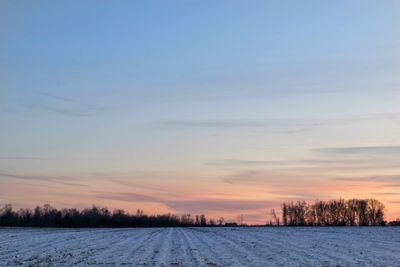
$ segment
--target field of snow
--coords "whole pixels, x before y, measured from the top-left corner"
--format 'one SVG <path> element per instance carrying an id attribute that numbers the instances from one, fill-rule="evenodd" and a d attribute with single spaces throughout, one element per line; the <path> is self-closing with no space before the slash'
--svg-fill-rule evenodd
<path id="1" fill-rule="evenodd" d="M 272 265 L 293 266 L 356 266 L 375 265 L 400 266 L 400 228 L 278 228 L 258 228 L 165 228 L 115 229 L 60 229 L 0 228 L 0 266 L 27 265 L 53 266 L 88 265 L 104 266 L 125 265 L 176 266 L 268 266 Z"/>

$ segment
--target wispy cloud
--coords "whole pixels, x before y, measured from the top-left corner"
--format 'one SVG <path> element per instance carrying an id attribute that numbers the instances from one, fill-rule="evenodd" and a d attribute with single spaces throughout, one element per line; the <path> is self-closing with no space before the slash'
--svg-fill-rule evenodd
<path id="1" fill-rule="evenodd" d="M 362 185 L 360 184 L 368 185 L 374 191 L 387 190 L 391 191 L 395 189 L 398 190 L 400 187 L 400 175 L 376 175 L 374 176 L 366 176 L 344 177 L 336 177 L 332 179 L 334 180 L 353 184 Z M 377 192 L 373 194 L 380 195 L 384 195 L 389 196 L 400 195 L 400 193 L 387 192 L 381 193 L 383 192 Z"/>
<path id="2" fill-rule="evenodd" d="M 287 197 L 296 196 L 303 198 L 309 198 L 316 195 L 314 189 L 319 188 L 330 180 L 326 177 L 298 174 L 290 174 L 268 171 L 270 170 L 248 170 L 246 171 L 240 171 L 221 177 L 221 181 L 228 184 L 240 186 L 246 185 L 249 186 L 253 186 L 259 189 L 262 188 L 265 192 L 282 195 L 282 196 L 286 195 Z M 319 194 L 323 194 L 323 192 L 319 192 Z"/>
<path id="3" fill-rule="evenodd" d="M 173 127 L 196 128 L 254 128 L 277 127 L 285 127 L 289 126 L 293 127 L 316 126 L 320 125 L 322 122 L 305 123 L 300 120 L 282 119 L 266 119 L 262 120 L 248 119 L 220 119 L 216 120 L 204 119 L 198 120 L 171 120 L 161 121 L 157 122 L 158 125 L 165 126 Z"/>
<path id="4" fill-rule="evenodd" d="M 45 93 L 37 93 L 36 95 L 41 96 L 37 101 L 33 103 L 31 102 L 24 105 L 26 107 L 32 109 L 52 112 L 64 115 L 76 117 L 87 117 L 96 115 L 99 113 L 104 112 L 110 110 L 110 108 L 105 106 L 88 103 L 75 98 L 68 97 Z"/>
<path id="5" fill-rule="evenodd" d="M 231 159 L 227 159 L 223 160 L 218 160 L 206 162 L 205 164 L 211 166 L 226 166 L 230 167 L 241 166 L 256 166 L 263 167 L 261 166 L 276 167 L 290 167 L 302 165 L 307 166 L 330 166 L 335 165 L 339 166 L 346 165 L 369 164 L 366 160 L 350 160 L 342 159 L 344 160 L 329 159 L 323 160 L 325 159 L 315 159 L 293 160 L 283 160 L 279 161 L 271 160 L 253 160 Z"/>
<path id="6" fill-rule="evenodd" d="M 279 206 L 278 201 L 257 200 L 233 199 L 196 199 L 194 200 L 186 200 L 184 201 L 180 200 L 168 201 L 166 202 L 168 206 L 176 211 L 181 212 L 208 212 L 212 211 L 213 212 L 218 211 L 237 212 L 250 210 L 267 209 L 273 207 Z"/>
<path id="7" fill-rule="evenodd" d="M 369 182 L 375 179 L 383 186 L 387 183 L 396 183 L 397 176 L 377 177 L 338 177 L 331 173 L 327 174 L 307 174 L 296 172 L 289 173 L 261 169 L 262 170 L 255 170 L 239 171 L 221 177 L 221 181 L 230 185 L 239 187 L 246 186 L 251 186 L 270 195 L 273 194 L 275 199 L 303 199 L 310 200 L 320 198 L 335 198 L 344 194 L 349 194 L 372 187 Z"/>
<path id="8" fill-rule="evenodd" d="M 150 202 L 162 204 L 173 210 L 175 212 L 183 213 L 190 212 L 216 212 L 214 211 L 229 212 L 234 211 L 238 212 L 248 210 L 266 209 L 267 208 L 279 205 L 278 201 L 257 200 L 251 199 L 242 199 L 220 198 L 207 198 L 189 197 L 181 195 L 179 198 L 174 198 L 162 196 L 156 196 L 127 192 L 118 193 L 112 192 L 98 192 L 95 197 L 114 200 L 132 202 Z"/>
<path id="9" fill-rule="evenodd" d="M 32 181 L 38 181 L 47 182 L 64 185 L 71 186 L 86 187 L 90 187 L 87 185 L 78 183 L 70 182 L 66 182 L 68 181 L 75 180 L 71 177 L 63 176 L 43 176 L 27 175 L 13 174 L 15 173 L 0 172 L 0 178 L 3 177 L 11 178 L 16 179 Z"/>
<path id="10" fill-rule="evenodd" d="M 80 108 L 75 108 L 56 106 L 52 106 L 44 104 L 39 105 L 35 104 L 30 104 L 26 106 L 32 109 L 44 111 L 48 111 L 64 115 L 75 117 L 87 117 L 95 115 L 95 111 L 90 109 Z"/>
<path id="11" fill-rule="evenodd" d="M 291 161 L 285 161 L 255 160 L 251 160 L 231 159 L 227 159 L 223 160 L 218 160 L 206 162 L 205 164 L 211 166 L 225 166 L 229 167 L 242 166 L 280 166 L 284 165 L 285 166 L 291 163 L 289 162 Z"/>
<path id="12" fill-rule="evenodd" d="M 65 157 L 59 156 L 61 157 L 53 156 L 49 157 L 31 156 L 8 155 L 0 155 L 0 159 L 6 160 L 25 161 L 30 161 L 28 160 L 37 161 L 80 161 L 101 160 L 106 161 L 119 160 L 123 160 L 126 158 L 118 157 L 74 157 Z"/>
<path id="13" fill-rule="evenodd" d="M 314 149 L 314 151 L 323 153 L 334 154 L 339 154 L 360 155 L 373 155 L 380 154 L 378 155 L 395 154 L 400 154 L 400 145 L 386 145 L 384 146 L 354 146 L 346 147 L 324 148 L 320 148 Z"/>
<path id="14" fill-rule="evenodd" d="M 149 196 L 149 195 L 135 193 L 127 192 L 117 192 L 119 193 L 113 192 L 100 192 L 95 194 L 95 196 L 99 198 L 111 199 L 114 200 L 132 202 L 150 202 L 163 203 L 163 199 L 158 197 Z"/>
<path id="15" fill-rule="evenodd" d="M 380 174 L 391 170 L 395 172 L 399 169 L 400 159 L 395 158 L 361 157 L 342 157 L 338 159 L 336 155 L 335 156 L 329 155 L 329 157 L 324 157 L 304 159 L 294 160 L 267 160 L 235 159 L 217 160 L 205 162 L 205 165 L 224 171 L 235 171 L 232 175 L 223 178 L 223 182 L 234 183 L 243 180 L 246 184 L 253 183 L 264 183 L 269 182 L 276 177 L 280 179 L 293 179 L 301 177 L 305 179 L 331 177 L 341 177 L 345 173 L 351 174 L 368 171 L 372 174 Z"/>
<path id="16" fill-rule="evenodd" d="M 279 130 L 286 133 L 297 133 L 311 130 L 316 127 L 339 125 L 345 125 L 372 120 L 388 120 L 392 121 L 395 119 L 400 119 L 400 113 L 376 113 L 372 114 L 367 114 L 357 115 L 350 117 L 324 118 L 285 118 L 273 119 L 269 118 L 263 119 L 236 118 L 232 119 L 209 119 L 169 120 L 157 121 L 152 124 L 164 127 L 195 128 L 242 128 L 266 128 L 274 130 Z"/>
<path id="17" fill-rule="evenodd" d="M 36 157 L 17 156 L 0 156 L 0 159 L 3 160 L 48 160 L 48 158 Z"/>
<path id="18" fill-rule="evenodd" d="M 353 177 L 337 177 L 333 179 L 344 181 L 348 181 L 373 182 L 373 181 L 378 182 L 389 182 L 393 183 L 394 182 L 399 182 L 400 184 L 400 175 L 379 175 L 375 176 L 371 176 Z"/>

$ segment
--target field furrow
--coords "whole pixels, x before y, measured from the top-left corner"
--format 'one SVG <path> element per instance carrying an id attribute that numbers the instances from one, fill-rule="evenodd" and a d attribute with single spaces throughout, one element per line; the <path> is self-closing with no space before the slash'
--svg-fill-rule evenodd
<path id="1" fill-rule="evenodd" d="M 69 266 L 73 265 L 84 266 L 90 265 L 101 266 L 262 266 L 400 266 L 400 228 L 391 227 L 381 228 L 315 228 L 265 227 L 243 228 L 206 228 L 165 228 L 111 229 L 43 229 L 21 228 L 0 228 L 0 266 Z"/>

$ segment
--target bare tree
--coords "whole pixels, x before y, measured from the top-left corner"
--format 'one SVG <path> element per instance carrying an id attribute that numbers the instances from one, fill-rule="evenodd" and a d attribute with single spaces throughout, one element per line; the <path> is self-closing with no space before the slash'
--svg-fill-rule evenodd
<path id="1" fill-rule="evenodd" d="M 200 217 L 200 226 L 206 226 L 207 224 L 207 220 L 204 214 L 201 214 Z"/>
<path id="2" fill-rule="evenodd" d="M 283 225 L 288 225 L 288 208 L 286 203 L 284 203 L 281 205 L 282 213 L 282 217 Z"/>
<path id="3" fill-rule="evenodd" d="M 381 225 L 383 223 L 384 219 L 383 214 L 384 216 L 384 211 L 385 207 L 382 203 L 375 199 L 368 199 L 367 201 L 368 205 L 367 210 L 369 222 L 370 225 L 375 226 Z"/>
<path id="4" fill-rule="evenodd" d="M 275 225 L 278 226 L 280 225 L 280 219 L 277 215 L 275 211 L 276 210 L 272 208 L 270 212 L 271 215 L 273 219 Z"/>
<path id="5" fill-rule="evenodd" d="M 358 219 L 358 225 L 363 226 L 367 226 L 368 224 L 368 204 L 366 200 L 359 200 L 357 201 Z"/>
<path id="6" fill-rule="evenodd" d="M 356 219 L 358 215 L 358 201 L 355 199 L 351 199 L 347 201 L 347 206 L 346 213 L 345 218 L 346 216 L 347 225 L 352 226 L 356 225 L 357 222 Z"/>
<path id="7" fill-rule="evenodd" d="M 356 225 L 363 226 L 371 225 L 372 226 L 384 224 L 384 205 L 376 199 L 351 199 L 347 201 L 341 199 L 336 200 L 322 201 L 317 201 L 313 204 L 309 204 L 303 201 L 283 203 L 281 207 L 282 209 L 282 218 L 284 225 L 302 226 L 303 225 L 334 226 L 343 226 L 347 225 L 352 226 Z"/>

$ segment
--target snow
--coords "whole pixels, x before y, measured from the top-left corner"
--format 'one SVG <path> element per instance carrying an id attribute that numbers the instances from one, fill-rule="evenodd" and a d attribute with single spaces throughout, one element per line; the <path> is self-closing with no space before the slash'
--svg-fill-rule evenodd
<path id="1" fill-rule="evenodd" d="M 149 228 L 127 229 L 43 229 L 21 228 L 0 228 L 0 266 L 22 265 L 27 266 L 37 265 L 42 266 L 69 266 L 73 264 L 81 265 L 112 266 L 116 265 L 179 266 L 285 266 L 368 266 L 372 265 L 400 266 L 400 228 L 391 227 L 315 228 L 291 228 L 287 227 L 271 228 L 256 227 L 252 228 Z"/>

